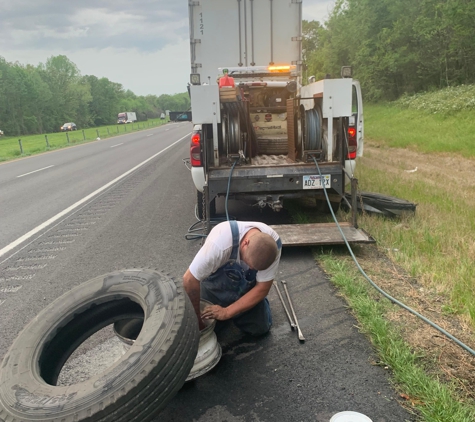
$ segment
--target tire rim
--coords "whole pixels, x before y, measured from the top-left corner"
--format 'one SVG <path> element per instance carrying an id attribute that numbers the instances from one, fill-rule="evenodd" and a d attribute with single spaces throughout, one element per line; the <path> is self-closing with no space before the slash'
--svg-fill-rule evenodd
<path id="1" fill-rule="evenodd" d="M 222 353 L 221 347 L 217 341 L 217 338 L 214 329 L 216 324 L 216 320 L 213 319 L 204 321 L 207 325 L 200 333 L 200 340 L 197 355 L 195 359 L 194 364 L 186 381 L 189 381 L 198 377 L 208 372 L 217 365 L 221 357 Z M 213 305 L 212 303 L 202 299 L 200 303 L 200 311 L 202 312 L 206 306 Z"/>
<path id="2" fill-rule="evenodd" d="M 217 341 L 217 337 L 214 331 L 216 320 L 213 319 L 209 320 L 205 320 L 206 327 L 200 331 L 200 338 L 198 350 L 193 366 L 186 380 L 189 381 L 198 377 L 208 372 L 216 366 L 222 355 L 222 349 Z M 130 346 L 133 345 L 140 332 L 144 320 L 138 316 L 137 318 L 122 320 L 115 322 L 113 328 L 116 335 L 123 343 Z M 213 304 L 205 300 L 201 300 L 200 305 L 200 310 L 203 311 L 205 307 Z"/>

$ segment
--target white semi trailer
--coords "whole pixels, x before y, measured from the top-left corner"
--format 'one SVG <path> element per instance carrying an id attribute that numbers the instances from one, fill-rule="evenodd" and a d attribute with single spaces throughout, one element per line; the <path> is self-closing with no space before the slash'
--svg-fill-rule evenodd
<path id="1" fill-rule="evenodd" d="M 118 118 L 117 123 L 120 124 L 133 123 L 137 121 L 136 113 L 134 112 L 122 112 L 118 114 Z"/>
<path id="2" fill-rule="evenodd" d="M 302 81 L 302 1 L 298 0 L 200 0 L 189 2 L 190 46 L 191 59 L 190 92 L 194 126 L 190 149 L 191 175 L 197 191 L 198 213 L 208 224 L 215 211 L 215 199 L 221 196 L 243 200 L 260 207 L 270 207 L 276 211 L 282 210 L 286 198 L 313 198 L 323 211 L 327 202 L 322 188 L 327 188 L 332 208 L 336 209 L 345 197 L 345 190 L 352 182 L 357 157 L 363 154 L 363 110 L 360 84 L 351 78 L 351 68 L 344 67 L 340 78 L 315 81 Z M 368 241 L 368 236 L 356 227 L 356 212 L 347 232 L 351 241 Z M 321 224 L 318 229 L 329 243 L 340 243 L 341 237 L 335 227 L 324 229 Z M 301 239 L 320 236 L 306 227 L 292 226 L 289 236 L 297 234 Z M 319 176 L 317 162 L 323 177 Z M 356 179 L 352 189 L 356 192 Z"/>

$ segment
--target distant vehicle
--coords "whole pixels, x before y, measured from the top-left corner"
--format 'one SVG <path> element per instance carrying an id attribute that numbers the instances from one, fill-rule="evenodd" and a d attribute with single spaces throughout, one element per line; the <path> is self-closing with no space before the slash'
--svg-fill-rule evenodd
<path id="1" fill-rule="evenodd" d="M 122 112 L 118 114 L 118 118 L 117 123 L 120 124 L 132 123 L 137 121 L 136 113 L 134 112 Z"/>
<path id="2" fill-rule="evenodd" d="M 70 131 L 77 130 L 77 128 L 76 124 L 72 122 L 67 122 L 69 123 L 65 123 L 62 127 L 61 125 L 61 131 Z"/>
<path id="3" fill-rule="evenodd" d="M 192 112 L 190 111 L 180 111 L 178 112 L 170 111 L 169 114 L 170 121 L 174 122 L 185 121 L 192 121 Z"/>
<path id="4" fill-rule="evenodd" d="M 160 119 L 162 119 L 162 120 L 166 118 L 164 117 L 166 117 L 164 113 L 161 113 Z"/>

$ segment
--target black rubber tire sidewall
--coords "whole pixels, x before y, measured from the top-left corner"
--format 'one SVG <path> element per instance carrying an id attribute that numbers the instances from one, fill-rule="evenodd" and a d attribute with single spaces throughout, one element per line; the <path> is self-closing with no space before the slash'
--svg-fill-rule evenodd
<path id="1" fill-rule="evenodd" d="M 198 348 L 199 334 L 196 317 L 191 303 L 182 286 L 160 271 L 134 269 L 114 272 L 93 279 L 66 293 L 40 312 L 37 317 L 28 324 L 13 343 L 0 368 L 0 420 L 17 421 L 56 421 L 149 422 L 163 409 L 184 383 L 193 365 Z M 128 298 L 141 305 L 144 312 L 144 322 L 142 330 L 134 344 L 124 356 L 103 372 L 84 382 L 65 387 L 48 385 L 40 376 L 38 366 L 40 352 L 56 334 L 58 329 L 63 326 L 76 315 L 118 298 Z"/>

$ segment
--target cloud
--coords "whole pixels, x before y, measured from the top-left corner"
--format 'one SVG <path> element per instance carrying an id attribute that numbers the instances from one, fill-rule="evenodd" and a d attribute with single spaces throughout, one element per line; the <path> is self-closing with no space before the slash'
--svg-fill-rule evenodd
<path id="1" fill-rule="evenodd" d="M 85 0 L 80 2 L 43 0 L 33 1 L 23 1 L 21 7 L 8 6 L 6 0 L 1 0 L 0 5 L 2 12 L 2 24 L 0 28 L 0 50 L 13 49 L 21 50 L 35 48 L 59 49 L 72 52 L 90 48 L 133 48 L 142 51 L 155 52 L 167 45 L 176 43 L 188 37 L 187 4 L 182 1 L 172 2 L 164 0 L 100 1 Z"/>
<path id="2" fill-rule="evenodd" d="M 154 94 L 158 95 L 185 92 L 190 73 L 188 14 L 188 6 L 186 0 L 29 0 L 0 0 L 1 19 L 0 32 L 0 54 L 8 61 L 36 65 L 52 56 L 65 55 L 78 66 L 81 73 L 104 77 L 121 84 L 138 95 Z M 318 20 L 323 24 L 336 0 L 303 0 L 303 18 L 307 20 Z"/>
<path id="3" fill-rule="evenodd" d="M 311 0 L 307 1 L 303 0 L 303 19 L 310 21 L 313 20 L 318 21 L 322 24 L 328 19 L 329 15 L 335 4 L 335 0 Z"/>

